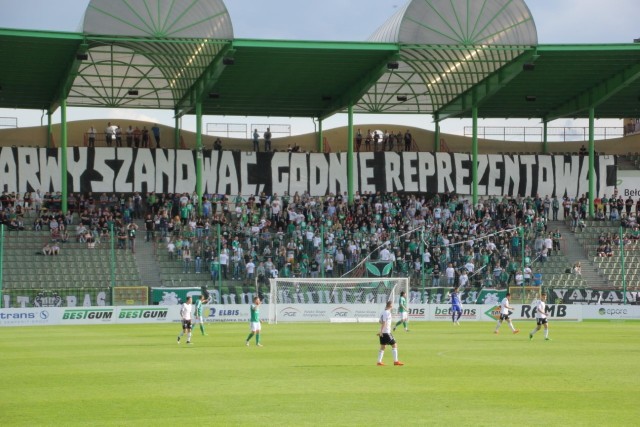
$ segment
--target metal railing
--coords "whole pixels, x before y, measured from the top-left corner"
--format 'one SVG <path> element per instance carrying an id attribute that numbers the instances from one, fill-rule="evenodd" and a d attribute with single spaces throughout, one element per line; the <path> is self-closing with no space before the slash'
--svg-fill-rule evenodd
<path id="1" fill-rule="evenodd" d="M 0 117 L 0 128 L 17 128 L 18 126 L 18 118 L 16 117 Z"/>
<path id="2" fill-rule="evenodd" d="M 238 123 L 207 123 L 205 129 L 206 135 L 211 135 L 229 138 L 236 138 L 243 139 L 249 137 L 249 132 L 246 124 Z"/>
<path id="3" fill-rule="evenodd" d="M 544 129 L 541 127 L 478 127 L 478 137 L 484 139 L 489 139 L 506 141 L 527 142 L 543 142 L 544 136 Z M 589 127 L 547 127 L 547 138 L 548 142 L 556 142 L 587 141 L 589 137 Z M 594 135 L 597 140 L 620 138 L 624 136 L 624 129 L 621 127 L 596 127 L 594 130 Z M 470 137 L 473 135 L 473 127 L 467 126 L 464 129 L 464 137 Z"/>

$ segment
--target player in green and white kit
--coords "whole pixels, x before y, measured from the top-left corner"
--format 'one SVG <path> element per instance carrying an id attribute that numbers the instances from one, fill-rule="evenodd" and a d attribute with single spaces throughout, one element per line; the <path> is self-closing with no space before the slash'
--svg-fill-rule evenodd
<path id="1" fill-rule="evenodd" d="M 253 303 L 250 308 L 250 329 L 251 331 L 246 340 L 246 346 L 249 346 L 251 338 L 255 335 L 256 339 L 256 346 L 262 347 L 260 340 L 261 323 L 260 318 L 259 311 L 259 307 L 261 303 L 260 298 L 256 296 L 253 301 Z"/>
<path id="2" fill-rule="evenodd" d="M 204 294 L 202 294 L 196 304 L 196 319 L 199 324 L 199 327 L 203 336 L 208 335 L 205 332 L 203 314 L 203 305 L 207 300 L 207 299 Z"/>
<path id="3" fill-rule="evenodd" d="M 399 301 L 399 307 L 398 311 L 401 317 L 401 319 L 396 324 L 393 329 L 394 332 L 400 324 L 403 324 L 405 331 L 408 332 L 408 313 L 407 302 L 406 298 L 405 291 L 401 291 Z"/>

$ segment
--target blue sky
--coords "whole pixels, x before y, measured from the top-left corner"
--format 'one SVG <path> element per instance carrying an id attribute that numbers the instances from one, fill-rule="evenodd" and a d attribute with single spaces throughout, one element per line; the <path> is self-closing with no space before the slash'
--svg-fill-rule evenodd
<path id="1" fill-rule="evenodd" d="M 400 7 L 405 4 L 405 0 L 225 0 L 232 19 L 236 38 L 364 41 Z M 536 23 L 540 43 L 556 44 L 593 43 L 629 43 L 640 36 L 638 21 L 638 0 L 526 0 Z M 15 28 L 66 31 L 76 31 L 80 28 L 83 15 L 89 0 L 0 0 L 0 28 Z M 136 118 L 173 125 L 172 112 L 147 110 L 83 109 L 70 108 L 68 114 L 68 120 Z M 202 120 L 206 123 L 268 123 L 291 124 L 293 134 L 312 132 L 315 128 L 311 119 L 211 117 L 207 116 Z M 378 123 L 396 123 L 434 129 L 431 116 L 420 116 L 356 115 L 355 124 Z M 35 126 L 41 123 L 42 111 L 0 109 L 0 117 L 18 117 L 19 127 Z M 443 132 L 460 133 L 463 126 L 468 125 L 467 121 L 454 119 L 442 123 Z M 325 120 L 324 129 L 346 125 L 347 120 L 343 114 Z M 499 121 L 483 121 L 480 125 L 522 125 L 521 120 Z M 185 129 L 195 130 L 194 117 L 185 117 L 182 124 Z M 552 126 L 567 126 L 571 121 L 559 121 Z M 538 121 L 528 121 L 527 126 L 536 126 Z M 59 114 L 55 114 L 54 121 L 59 121 Z"/>

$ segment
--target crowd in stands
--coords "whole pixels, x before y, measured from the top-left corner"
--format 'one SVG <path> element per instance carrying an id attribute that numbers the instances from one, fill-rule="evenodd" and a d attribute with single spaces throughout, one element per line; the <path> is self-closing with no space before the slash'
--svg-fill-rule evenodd
<path id="1" fill-rule="evenodd" d="M 564 216 L 578 229 L 586 217 L 588 200 L 584 197 L 561 201 L 554 197 L 483 198 L 475 207 L 467 198 L 452 194 L 438 194 L 431 197 L 408 194 L 356 194 L 353 205 L 348 205 L 345 194 L 314 197 L 304 194 L 233 196 L 207 194 L 202 199 L 202 207 L 197 194 L 69 194 L 68 201 L 69 214 L 63 215 L 60 210 L 61 194 L 35 192 L 21 194 L 3 194 L 0 200 L 3 224 L 25 226 L 25 211 L 34 211 L 33 229 L 50 230 L 52 243 L 61 243 L 69 240 L 68 226 L 77 218 L 74 238 L 91 248 L 114 235 L 118 248 L 134 251 L 138 226 L 133 220 L 144 220 L 145 241 L 159 242 L 167 249 L 167 258 L 181 263 L 183 274 L 210 274 L 212 279 L 251 281 L 254 276 L 265 282 L 268 277 L 330 277 L 363 275 L 362 260 L 393 263 L 393 274 L 428 280 L 431 286 L 474 285 L 506 286 L 513 284 L 524 285 L 532 283 L 534 262 L 544 262 L 560 251 L 561 236 L 558 230 L 548 230 L 548 220 L 557 219 L 562 205 Z M 632 217 L 631 208 L 635 206 L 637 215 L 640 203 L 621 202 L 621 197 L 603 198 L 597 200 L 596 209 L 610 219 Z M 616 235 L 602 241 L 600 255 L 609 257 L 618 243 Z M 637 225 L 628 240 L 640 236 Z"/>
<path id="2" fill-rule="evenodd" d="M 202 208 L 203 215 L 198 217 L 197 197 L 193 195 L 153 196 L 147 200 L 154 216 L 155 231 L 166 244 L 169 259 L 181 262 L 184 274 L 209 272 L 213 280 L 251 280 L 255 275 L 262 280 L 272 277 L 333 277 L 362 274 L 362 260 L 392 262 L 395 275 L 408 275 L 419 281 L 424 270 L 433 286 L 471 283 L 499 285 L 533 283 L 533 261 L 542 262 L 560 250 L 560 233 L 548 231 L 543 198 L 489 198 L 472 207 L 470 201 L 453 194 L 436 195 L 431 197 L 395 194 L 355 194 L 354 205 L 348 206 L 345 195 L 330 195 L 326 197 L 312 197 L 306 194 L 243 196 L 205 196 Z M 523 238 L 525 242 L 524 252 L 521 245 Z"/>

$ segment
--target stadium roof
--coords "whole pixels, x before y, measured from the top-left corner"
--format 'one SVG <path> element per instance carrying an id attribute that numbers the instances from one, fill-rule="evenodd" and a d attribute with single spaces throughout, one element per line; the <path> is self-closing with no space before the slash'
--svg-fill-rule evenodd
<path id="1" fill-rule="evenodd" d="M 231 19 L 222 0 L 189 0 L 166 2 L 92 0 L 86 11 L 82 31 L 74 33 L 0 29 L 0 54 L 6 65 L 0 68 L 0 108 L 42 109 L 53 112 L 64 98 L 68 106 L 170 109 L 180 114 L 194 114 L 197 101 L 202 103 L 202 114 L 307 117 L 326 117 L 353 105 L 354 112 L 375 113 L 435 114 L 439 121 L 449 117 L 470 117 L 474 104 L 482 118 L 540 118 L 547 121 L 563 117 L 588 117 L 591 107 L 598 118 L 640 117 L 640 44 L 598 45 L 538 45 L 535 25 L 524 0 L 487 0 L 479 3 L 465 0 L 411 0 L 364 42 L 338 42 L 234 39 Z"/>

